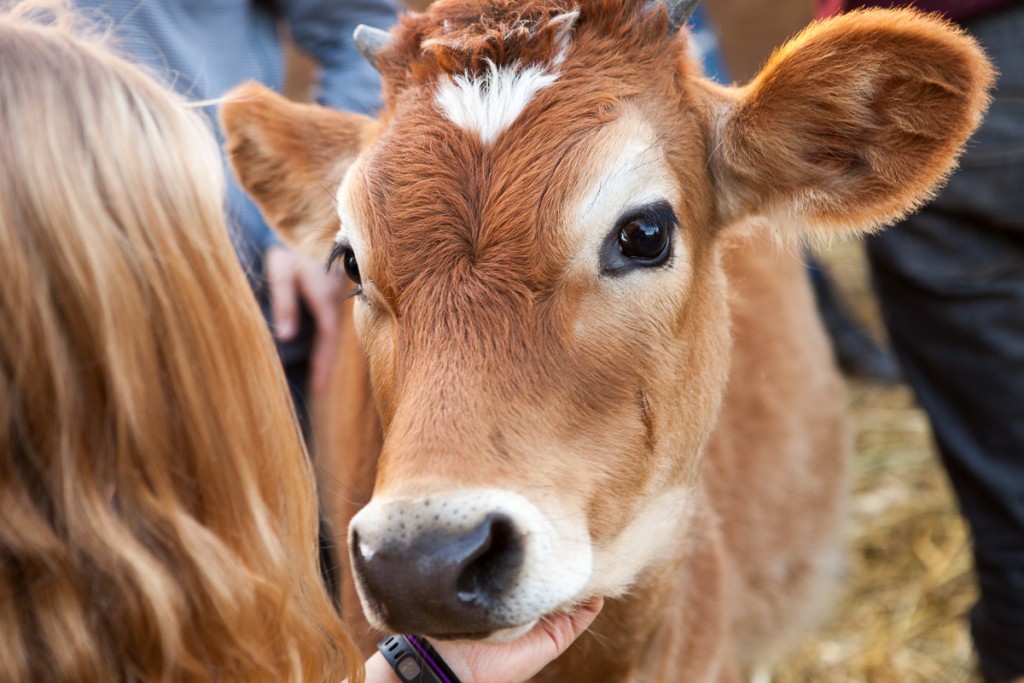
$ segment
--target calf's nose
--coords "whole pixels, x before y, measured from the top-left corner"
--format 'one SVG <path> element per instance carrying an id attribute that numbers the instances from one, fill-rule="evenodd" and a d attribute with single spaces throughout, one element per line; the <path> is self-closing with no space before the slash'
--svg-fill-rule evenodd
<path id="1" fill-rule="evenodd" d="M 524 563 L 524 538 L 511 519 L 503 514 L 493 513 L 471 528 L 459 530 L 425 530 L 413 536 L 379 543 L 379 547 L 372 547 L 360 538 L 358 525 L 353 525 L 351 538 L 354 569 L 367 597 L 374 602 L 390 629 L 401 632 L 412 632 L 451 638 L 485 637 L 492 631 L 513 625 L 503 621 L 502 600 L 515 583 Z"/>

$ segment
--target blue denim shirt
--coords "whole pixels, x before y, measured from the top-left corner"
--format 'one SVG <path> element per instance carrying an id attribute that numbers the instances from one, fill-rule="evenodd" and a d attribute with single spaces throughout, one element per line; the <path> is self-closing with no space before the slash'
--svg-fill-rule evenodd
<path id="1" fill-rule="evenodd" d="M 358 52 L 352 40 L 353 30 L 360 22 L 387 29 L 396 21 L 397 5 L 391 0 L 75 0 L 75 6 L 113 28 L 114 46 L 125 56 L 139 61 L 181 93 L 194 100 L 214 99 L 245 80 L 256 80 L 280 92 L 284 75 L 284 56 L 278 28 L 282 21 L 287 24 L 297 46 L 314 57 L 321 67 L 318 100 L 324 105 L 373 115 L 380 106 L 380 83 L 378 74 Z M 264 251 L 278 240 L 245 194 L 228 173 L 228 206 L 233 225 L 241 234 L 234 237 L 246 265 L 257 268 Z M 214 106 L 206 110 L 217 129 Z"/>

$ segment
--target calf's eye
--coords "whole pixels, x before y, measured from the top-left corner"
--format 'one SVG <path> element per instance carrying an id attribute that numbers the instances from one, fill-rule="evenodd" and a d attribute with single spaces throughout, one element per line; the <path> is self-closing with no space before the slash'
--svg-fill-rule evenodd
<path id="1" fill-rule="evenodd" d="M 336 262 L 340 259 L 344 270 L 347 276 L 357 285 L 361 284 L 361 277 L 357 260 L 351 246 L 344 242 L 338 242 L 334 247 L 327 263 L 327 270 L 330 270 Z"/>
<path id="2" fill-rule="evenodd" d="M 669 241 L 669 226 L 659 224 L 651 222 L 645 218 L 640 217 L 629 221 L 620 228 L 619 235 L 619 246 L 622 254 L 628 258 L 649 260 L 656 259 L 664 253 Z"/>
<path id="3" fill-rule="evenodd" d="M 666 263 L 671 256 L 673 235 L 678 225 L 678 220 L 670 205 L 663 200 L 628 211 L 617 221 L 615 227 L 603 244 L 601 255 L 601 272 L 606 275 L 619 275 L 640 268 L 648 268 L 660 266 Z"/>
<path id="4" fill-rule="evenodd" d="M 361 284 L 361 277 L 358 264 L 353 250 L 349 247 L 343 256 L 343 267 L 348 277 L 356 284 Z"/>

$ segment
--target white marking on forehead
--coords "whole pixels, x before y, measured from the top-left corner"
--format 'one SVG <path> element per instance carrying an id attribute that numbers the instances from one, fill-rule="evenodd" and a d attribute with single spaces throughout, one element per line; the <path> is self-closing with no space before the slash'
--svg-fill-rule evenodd
<path id="1" fill-rule="evenodd" d="M 499 67 L 490 62 L 487 73 L 475 78 L 467 74 L 451 77 L 441 83 L 436 94 L 436 102 L 449 120 L 465 130 L 478 133 L 484 143 L 489 144 L 518 118 L 539 91 L 555 82 L 560 75 L 541 66 L 535 65 L 520 69 L 518 65 Z"/>

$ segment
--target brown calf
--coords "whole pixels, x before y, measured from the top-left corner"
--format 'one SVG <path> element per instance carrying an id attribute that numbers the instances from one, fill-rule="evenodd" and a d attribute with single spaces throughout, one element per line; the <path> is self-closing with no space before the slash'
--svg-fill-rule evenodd
<path id="1" fill-rule="evenodd" d="M 407 16 L 389 36 L 364 31 L 363 43 L 384 77 L 386 106 L 380 121 L 287 102 L 255 85 L 240 88 L 222 114 L 236 170 L 271 222 L 294 241 L 335 256 L 359 286 L 327 417 L 324 491 L 349 530 L 356 591 L 371 627 L 448 638 L 512 638 L 556 610 L 598 593 L 610 599 L 590 633 L 539 677 L 546 681 L 733 681 L 745 670 L 772 662 L 818 618 L 839 573 L 847 448 L 840 388 L 801 267 L 788 238 L 871 230 L 910 211 L 940 184 L 985 108 L 992 70 L 972 39 L 942 21 L 908 11 L 869 11 L 814 25 L 777 53 L 751 85 L 736 89 L 712 85 L 687 58 L 686 2 L 666 6 L 631 0 L 441 1 L 424 14 Z"/>

